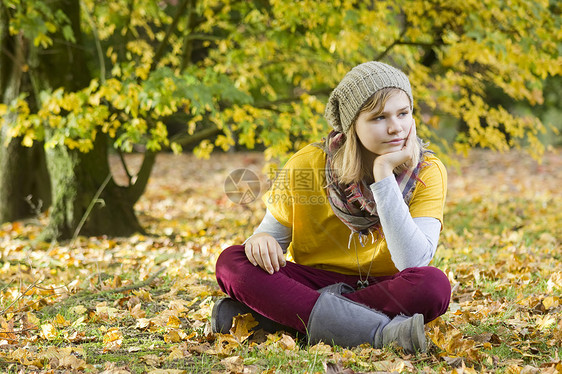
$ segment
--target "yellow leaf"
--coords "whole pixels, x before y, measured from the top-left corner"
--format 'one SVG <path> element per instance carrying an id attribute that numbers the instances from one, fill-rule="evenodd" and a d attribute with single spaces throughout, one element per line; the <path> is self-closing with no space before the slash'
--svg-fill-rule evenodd
<path id="1" fill-rule="evenodd" d="M 144 312 L 141 308 L 141 303 L 137 304 L 131 309 L 130 313 L 132 317 L 137 318 L 144 318 L 146 315 L 145 310 Z"/>
<path id="2" fill-rule="evenodd" d="M 332 353 L 332 347 L 324 343 L 321 342 L 309 348 L 309 352 L 314 353 L 312 354 L 328 355 Z"/>
<path id="3" fill-rule="evenodd" d="M 57 314 L 54 320 L 54 322 L 57 326 L 61 327 L 65 327 L 70 325 L 70 322 L 65 319 L 61 314 Z"/>
<path id="4" fill-rule="evenodd" d="M 278 343 L 280 347 L 284 350 L 294 350 L 296 347 L 296 343 L 292 337 L 288 335 L 285 334 L 284 333 Z"/>
<path id="5" fill-rule="evenodd" d="M 555 324 L 557 321 L 554 317 L 547 315 L 545 315 L 545 316 L 537 318 L 536 322 L 535 322 L 538 329 L 540 330 L 544 330 Z"/>
<path id="6" fill-rule="evenodd" d="M 135 328 L 140 329 L 144 329 L 148 328 L 151 324 L 152 323 L 150 319 L 146 318 L 140 318 L 137 321 L 137 325 L 136 323 Z"/>
<path id="7" fill-rule="evenodd" d="M 152 299 L 151 294 L 147 291 L 143 289 L 141 290 L 137 290 L 133 291 L 133 294 L 137 296 L 143 301 L 148 302 L 152 301 Z"/>
<path id="8" fill-rule="evenodd" d="M 168 327 L 176 328 L 180 328 L 181 324 L 181 322 L 177 316 L 171 315 L 173 316 L 170 316 L 166 325 Z"/>
<path id="9" fill-rule="evenodd" d="M 141 360 L 147 364 L 147 365 L 155 367 L 155 366 L 159 366 L 163 359 L 158 356 L 153 354 L 149 354 L 141 357 Z"/>
<path id="10" fill-rule="evenodd" d="M 221 360 L 221 362 L 225 367 L 227 371 L 236 373 L 240 373 L 244 371 L 243 359 L 239 356 L 231 356 Z"/>
<path id="11" fill-rule="evenodd" d="M 71 310 L 72 313 L 80 315 L 81 314 L 85 313 L 87 310 L 84 306 L 80 305 L 79 305 L 72 307 Z"/>
<path id="12" fill-rule="evenodd" d="M 40 320 L 32 312 L 28 312 L 26 313 L 27 321 L 27 327 L 35 327 L 40 325 Z"/>
<path id="13" fill-rule="evenodd" d="M 67 355 L 69 356 L 62 357 L 59 362 L 59 365 L 62 367 L 71 369 L 76 370 L 84 370 L 86 366 L 86 361 L 81 359 L 78 359 L 76 356 L 72 355 Z"/>
<path id="14" fill-rule="evenodd" d="M 550 309 L 559 305 L 559 298 L 557 297 L 549 296 L 542 300 L 542 303 L 546 310 Z"/>
<path id="15" fill-rule="evenodd" d="M 233 325 L 230 330 L 230 334 L 235 337 L 237 341 L 242 342 L 246 339 L 253 334 L 252 328 L 256 327 L 258 324 L 250 313 L 248 313 L 243 315 L 239 315 L 233 318 Z"/>
<path id="16" fill-rule="evenodd" d="M 182 340 L 177 330 L 173 330 L 164 336 L 164 338 L 165 342 L 170 343 L 178 343 Z"/>
<path id="17" fill-rule="evenodd" d="M 209 354 L 213 354 L 224 355 L 228 356 L 236 349 L 241 345 L 232 335 L 226 334 L 216 334 L 217 338 L 215 341 L 215 350 L 210 350 L 205 353 Z"/>
<path id="18" fill-rule="evenodd" d="M 32 147 L 33 143 L 33 135 L 27 132 L 22 141 L 22 145 L 26 147 Z"/>
<path id="19" fill-rule="evenodd" d="M 51 340 L 55 339 L 57 336 L 57 331 L 55 327 L 51 324 L 45 324 L 41 326 L 41 335 L 44 339 Z"/>
<path id="20" fill-rule="evenodd" d="M 103 337 L 104 348 L 103 351 L 106 352 L 110 351 L 117 350 L 121 347 L 123 339 L 123 335 L 120 330 L 116 327 L 111 327 Z"/>
<path id="21" fill-rule="evenodd" d="M 554 290 L 561 291 L 562 291 L 562 272 L 556 272 L 551 275 L 547 283 L 548 290 L 549 292 L 553 292 Z"/>
<path id="22" fill-rule="evenodd" d="M 183 351 L 180 348 L 176 347 L 172 349 L 172 350 L 166 359 L 171 361 L 181 359 L 184 357 Z"/>

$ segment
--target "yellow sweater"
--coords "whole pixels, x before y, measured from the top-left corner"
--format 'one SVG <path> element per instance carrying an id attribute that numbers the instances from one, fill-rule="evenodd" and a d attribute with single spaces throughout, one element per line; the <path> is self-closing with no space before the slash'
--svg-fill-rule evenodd
<path id="1" fill-rule="evenodd" d="M 292 228 L 292 241 L 288 249 L 289 260 L 305 265 L 346 274 L 358 274 L 358 261 L 362 274 L 366 274 L 373 259 L 370 275 L 374 276 L 391 275 L 398 271 L 393 263 L 384 238 L 378 238 L 373 245 L 370 236 L 364 248 L 359 244 L 356 236 L 348 249 L 348 244 L 351 231 L 334 213 L 329 203 L 324 186 L 326 185 L 324 173 L 326 155 L 322 149 L 312 145 L 308 145 L 291 157 L 283 169 L 279 171 L 270 189 L 262 198 L 271 213 L 282 225 Z M 421 170 L 418 176 L 422 183 L 417 182 L 409 207 L 409 211 L 412 217 L 433 217 L 443 222 L 443 214 L 447 185 L 447 175 L 445 167 L 437 157 L 430 155 L 424 159 L 429 164 Z"/>

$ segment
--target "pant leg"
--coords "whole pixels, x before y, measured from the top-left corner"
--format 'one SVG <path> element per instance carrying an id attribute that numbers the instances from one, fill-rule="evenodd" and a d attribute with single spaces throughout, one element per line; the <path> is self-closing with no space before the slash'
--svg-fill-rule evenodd
<path id="1" fill-rule="evenodd" d="M 223 291 L 233 298 L 245 304 L 255 311 L 270 319 L 304 333 L 307 325 L 309 316 L 315 303 L 319 296 L 317 289 L 336 283 L 345 281 L 347 277 L 341 274 L 297 264 L 288 261 L 285 267 L 281 267 L 280 271 L 270 274 L 259 267 L 251 264 L 247 258 L 242 245 L 237 245 L 225 249 L 219 256 L 216 266 L 216 275 L 218 284 Z"/>
<path id="2" fill-rule="evenodd" d="M 451 293 L 450 283 L 446 275 L 440 270 L 434 267 L 427 266 L 406 269 L 392 276 L 370 278 L 371 285 L 354 293 L 343 295 L 351 300 L 361 303 L 382 312 L 391 317 L 401 314 L 410 315 L 417 313 L 422 314 L 426 323 L 445 313 L 449 304 Z"/>

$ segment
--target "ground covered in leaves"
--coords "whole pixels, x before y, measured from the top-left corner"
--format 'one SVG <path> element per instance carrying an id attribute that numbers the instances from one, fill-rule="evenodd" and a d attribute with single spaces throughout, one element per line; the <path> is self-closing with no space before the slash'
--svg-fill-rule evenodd
<path id="1" fill-rule="evenodd" d="M 240 317 L 231 335 L 213 335 L 210 330 L 210 312 L 214 302 L 222 295 L 214 278 L 214 263 L 222 248 L 242 241 L 260 221 L 265 209 L 259 200 L 245 205 L 234 204 L 224 193 L 224 182 L 233 169 L 248 168 L 263 176 L 261 154 L 220 154 L 201 161 L 190 155 L 160 155 L 145 195 L 136 206 L 147 233 L 127 238 L 82 238 L 63 243 L 38 243 L 33 241 L 45 223 L 45 216 L 0 227 L 0 372 L 183 373 L 310 373 L 449 372 L 562 373 L 562 195 L 559 188 L 562 177 L 562 155 L 548 152 L 541 165 L 519 153 L 496 154 L 476 150 L 467 158 L 458 158 L 458 167 L 449 166 L 449 193 L 446 211 L 446 223 L 434 264 L 446 272 L 454 288 L 450 309 L 445 315 L 425 327 L 431 346 L 426 354 L 406 355 L 397 348 L 373 349 L 365 345 L 351 350 L 322 345 L 308 346 L 302 338 L 280 334 L 248 333 L 252 321 Z M 262 178 L 262 191 L 268 185 L 266 176 Z"/>

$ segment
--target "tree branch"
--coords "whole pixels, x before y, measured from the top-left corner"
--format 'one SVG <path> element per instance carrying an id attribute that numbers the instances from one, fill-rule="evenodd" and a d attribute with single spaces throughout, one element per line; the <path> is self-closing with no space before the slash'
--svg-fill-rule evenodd
<path id="1" fill-rule="evenodd" d="M 180 67 L 180 71 L 182 71 L 189 65 L 191 61 L 192 51 L 193 50 L 192 43 L 193 39 L 190 37 L 192 29 L 192 25 L 193 9 L 195 5 L 195 0 L 188 0 L 187 15 L 186 34 L 184 38 L 184 41 L 182 49 L 183 53 L 182 54 L 182 61 Z"/>
<path id="2" fill-rule="evenodd" d="M 437 46 L 438 44 L 434 42 L 430 43 L 428 42 L 426 43 L 422 42 L 406 41 L 402 41 L 400 40 L 395 42 L 395 45 L 406 45 L 419 46 L 430 47 Z"/>
<path id="3" fill-rule="evenodd" d="M 135 289 L 137 289 L 150 285 L 160 274 L 166 270 L 166 267 L 162 267 L 159 269 L 148 278 L 145 280 L 140 282 L 110 290 L 106 291 L 108 293 L 120 293 L 128 291 Z"/>
<path id="4" fill-rule="evenodd" d="M 92 31 L 92 34 L 94 38 L 98 60 L 100 67 L 100 82 L 101 84 L 105 83 L 105 77 L 106 73 L 105 66 L 105 62 L 100 41 L 99 36 L 98 30 L 90 15 L 86 6 L 81 0 L 80 5 L 84 13 Z"/>
<path id="5" fill-rule="evenodd" d="M 391 50 L 393 48 L 399 43 L 405 34 L 407 30 L 407 27 L 404 27 L 404 28 L 401 32 L 398 38 L 391 43 L 384 51 L 374 58 L 374 61 L 379 61 L 383 59 Z"/>
<path id="6" fill-rule="evenodd" d="M 140 282 L 125 286 L 109 290 L 102 291 L 94 294 L 85 290 L 70 296 L 64 300 L 57 304 L 46 307 L 41 310 L 42 313 L 47 314 L 53 313 L 57 310 L 62 309 L 69 305 L 77 305 L 78 302 L 83 299 L 91 299 L 93 295 L 98 298 L 117 293 L 120 293 L 148 286 L 163 272 L 166 270 L 166 267 L 162 267 L 155 272 L 146 279 Z"/>
<path id="7" fill-rule="evenodd" d="M 155 163 L 156 159 L 156 152 L 146 151 L 144 154 L 143 162 L 135 180 L 134 184 L 128 186 L 124 188 L 126 192 L 126 197 L 133 205 L 141 197 L 145 190 L 153 167 Z"/>
<path id="8" fill-rule="evenodd" d="M 274 110 L 276 106 L 281 104 L 290 103 L 300 100 L 300 96 L 289 96 L 291 97 L 282 98 L 275 100 L 267 102 L 259 102 L 253 105 L 254 107 L 262 109 Z M 328 95 L 332 92 L 333 88 L 322 88 L 316 90 L 305 92 L 311 96 L 324 96 Z"/>
<path id="9" fill-rule="evenodd" d="M 172 33 L 176 30 L 179 20 L 184 13 L 187 9 L 188 4 L 191 0 L 183 0 L 178 6 L 176 13 L 171 23 L 168 28 L 164 37 L 160 43 L 156 52 L 153 58 L 153 61 L 150 68 L 150 71 L 153 71 L 164 54 L 165 47 L 168 45 L 168 41 Z"/>
<path id="10" fill-rule="evenodd" d="M 174 142 L 182 146 L 186 146 L 192 144 L 197 143 L 214 135 L 221 131 L 216 125 L 212 124 L 208 128 L 198 131 L 191 135 L 186 132 L 182 132 L 182 133 L 174 135 L 169 141 Z"/>
<path id="11" fill-rule="evenodd" d="M 128 178 L 128 185 L 130 185 L 132 184 L 132 180 L 133 178 L 129 171 L 125 160 L 123 154 L 123 153 L 118 147 L 117 151 L 119 156 L 124 170 Z"/>

